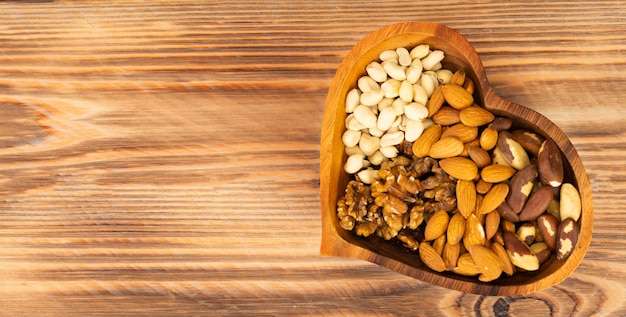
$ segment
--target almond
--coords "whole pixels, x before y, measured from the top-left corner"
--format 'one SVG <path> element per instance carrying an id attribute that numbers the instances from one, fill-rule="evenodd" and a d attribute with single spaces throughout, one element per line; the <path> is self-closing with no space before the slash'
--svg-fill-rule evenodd
<path id="1" fill-rule="evenodd" d="M 469 251 L 472 258 L 478 269 L 481 273 L 479 280 L 483 282 L 486 282 L 494 280 L 500 276 L 502 272 L 502 267 L 500 261 L 498 257 L 494 252 L 487 248 L 483 246 L 477 245 L 473 245 Z"/>
<path id="2" fill-rule="evenodd" d="M 426 224 L 424 235 L 424 240 L 427 241 L 435 240 L 446 232 L 450 218 L 446 211 L 440 210 L 434 213 Z"/>
<path id="3" fill-rule="evenodd" d="M 562 221 L 559 226 L 558 233 L 557 245 L 556 250 L 556 258 L 559 260 L 563 260 L 570 256 L 574 249 L 577 243 L 578 237 L 580 230 L 580 225 L 571 218 L 567 218 Z"/>
<path id="4" fill-rule="evenodd" d="M 460 110 L 469 107 L 473 105 L 474 101 L 472 94 L 462 87 L 458 85 L 454 84 L 445 84 L 440 86 L 443 95 L 446 102 L 452 107 Z"/>
<path id="5" fill-rule="evenodd" d="M 479 140 L 478 138 L 475 139 L 466 143 L 464 143 L 464 149 L 460 156 L 467 157 L 469 156 L 469 149 L 473 147 L 479 148 L 480 145 Z"/>
<path id="6" fill-rule="evenodd" d="M 463 86 L 463 88 L 467 90 L 470 94 L 473 94 L 475 90 L 475 86 L 473 81 L 470 78 L 466 77 L 464 82 L 462 86 Z"/>
<path id="7" fill-rule="evenodd" d="M 476 192 L 479 194 L 483 195 L 487 193 L 491 188 L 493 185 L 493 183 L 487 182 L 482 179 L 480 179 L 476 184 Z"/>
<path id="8" fill-rule="evenodd" d="M 456 267 L 452 269 L 452 273 L 453 272 L 460 275 L 469 276 L 473 276 L 477 275 L 481 273 L 478 269 L 471 256 L 470 253 L 464 253 L 459 256 Z"/>
<path id="9" fill-rule="evenodd" d="M 492 239 L 492 246 L 494 242 L 495 243 L 499 243 L 503 245 L 504 243 L 502 234 L 502 230 L 498 230 Z"/>
<path id="10" fill-rule="evenodd" d="M 485 109 L 476 105 L 475 105 L 460 109 L 459 115 L 460 121 L 466 125 L 471 126 L 476 126 L 476 127 L 484 125 L 494 120 L 495 116 L 492 113 Z"/>
<path id="11" fill-rule="evenodd" d="M 442 133 L 442 127 L 439 125 L 432 125 L 424 130 L 418 139 L 413 143 L 412 148 L 413 153 L 416 157 L 421 158 L 428 156 L 428 154 L 432 145 L 439 140 Z"/>
<path id="12" fill-rule="evenodd" d="M 487 151 L 491 150 L 496 146 L 498 139 L 498 131 L 492 128 L 488 127 L 486 128 L 485 128 L 481 134 L 480 139 L 480 144 L 481 148 Z"/>
<path id="13" fill-rule="evenodd" d="M 488 182 L 497 183 L 505 181 L 512 177 L 517 171 L 513 168 L 505 165 L 492 164 L 492 165 L 485 166 L 482 170 L 480 174 L 482 179 Z"/>
<path id="14" fill-rule="evenodd" d="M 462 123 L 458 123 L 452 126 L 451 126 L 445 130 L 441 136 L 441 138 L 449 137 L 449 136 L 458 138 L 460 140 L 465 143 L 472 141 L 478 136 L 478 127 L 472 127 L 465 125 Z"/>
<path id="15" fill-rule="evenodd" d="M 511 261 L 502 243 L 498 242 L 494 242 L 491 246 L 491 250 L 497 255 L 499 260 L 502 267 L 503 272 L 510 276 L 514 274 L 516 270 Z"/>
<path id="16" fill-rule="evenodd" d="M 515 233 L 516 227 L 514 222 L 505 219 L 501 221 L 501 228 L 502 232 L 508 232 Z"/>
<path id="17" fill-rule="evenodd" d="M 449 106 L 442 106 L 439 110 L 430 116 L 434 123 L 442 125 L 452 125 L 460 122 L 459 110 L 453 108 Z"/>
<path id="18" fill-rule="evenodd" d="M 436 251 L 438 255 L 443 256 L 444 246 L 445 248 L 446 242 L 446 233 L 442 234 L 432 242 L 432 246 L 435 251 Z"/>
<path id="19" fill-rule="evenodd" d="M 444 158 L 448 158 L 458 156 L 463 150 L 463 142 L 455 137 L 445 137 L 435 142 L 430 148 L 428 156 L 438 159 Z"/>
<path id="20" fill-rule="evenodd" d="M 467 158 L 461 157 L 452 157 L 443 159 L 439 163 L 441 168 L 447 173 L 451 176 L 459 180 L 473 180 L 478 174 L 478 169 L 475 163 L 471 160 Z"/>
<path id="21" fill-rule="evenodd" d="M 448 228 L 446 233 L 447 235 L 447 243 L 452 244 L 459 244 L 464 235 L 466 225 L 464 216 L 460 212 L 456 212 L 450 219 L 448 224 Z"/>
<path id="22" fill-rule="evenodd" d="M 453 74 L 451 78 L 450 83 L 451 84 L 462 86 L 465 82 L 466 77 L 466 73 L 464 70 L 460 69 Z"/>
<path id="23" fill-rule="evenodd" d="M 476 205 L 474 213 L 476 215 L 479 220 L 481 224 L 484 224 L 484 219 L 485 221 L 486 214 L 482 214 L 478 213 L 482 205 L 482 203 L 484 199 L 484 195 L 478 195 L 477 193 Z"/>
<path id="24" fill-rule="evenodd" d="M 427 105 L 428 112 L 428 116 L 431 117 L 440 110 L 445 100 L 441 90 L 441 86 L 436 87 L 431 95 Z"/>
<path id="25" fill-rule="evenodd" d="M 531 194 L 523 208 L 519 214 L 520 221 L 524 221 L 533 220 L 546 211 L 548 206 L 553 198 L 553 192 L 551 186 L 543 186 L 533 193 Z"/>
<path id="26" fill-rule="evenodd" d="M 476 188 L 474 182 L 470 180 L 458 180 L 456 186 L 457 208 L 464 218 L 466 218 L 472 213 L 473 213 L 476 206 Z"/>
<path id="27" fill-rule="evenodd" d="M 452 244 L 448 241 L 444 247 L 442 257 L 446 266 L 447 271 L 448 270 L 452 270 L 457 264 L 461 249 L 461 244 L 457 243 L 456 244 Z"/>
<path id="28" fill-rule="evenodd" d="M 486 239 L 489 240 L 495 235 L 500 226 L 500 215 L 498 211 L 494 210 L 492 211 L 486 215 L 485 220 L 485 231 Z"/>
<path id="29" fill-rule="evenodd" d="M 487 151 L 478 146 L 473 146 L 468 149 L 468 154 L 470 158 L 474 161 L 479 168 L 482 168 L 486 166 L 491 164 L 491 157 Z"/>
<path id="30" fill-rule="evenodd" d="M 577 222 L 582 212 L 581 200 L 580 195 L 578 191 L 572 184 L 568 183 L 564 183 L 560 189 L 560 219 L 563 220 L 570 218 Z"/>
<path id="31" fill-rule="evenodd" d="M 480 214 L 486 214 L 494 210 L 504 202 L 508 194 L 509 190 L 509 186 L 504 183 L 499 183 L 494 185 L 484 197 L 482 203 L 478 212 Z"/>
<path id="32" fill-rule="evenodd" d="M 468 250 L 475 245 L 485 245 L 486 241 L 486 237 L 485 232 L 483 226 L 480 221 L 475 214 L 471 214 L 465 221 L 466 226 L 463 238 L 463 243 L 464 247 Z"/>
<path id="33" fill-rule="evenodd" d="M 419 256 L 421 260 L 426 266 L 435 271 L 439 272 L 443 272 L 446 268 L 445 263 L 441 256 L 439 256 L 432 246 L 427 243 L 421 243 L 419 247 Z"/>
<path id="34" fill-rule="evenodd" d="M 564 179 L 563 163 L 560 151 L 554 140 L 548 139 L 543 143 L 538 152 L 537 161 L 539 176 L 542 183 L 553 187 L 559 187 Z"/>

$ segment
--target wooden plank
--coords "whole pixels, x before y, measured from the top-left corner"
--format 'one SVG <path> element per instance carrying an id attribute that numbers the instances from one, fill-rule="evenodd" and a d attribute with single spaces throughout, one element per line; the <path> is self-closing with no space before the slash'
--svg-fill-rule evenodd
<path id="1" fill-rule="evenodd" d="M 451 2 L 299 1 L 285 2 L 109 1 L 0 2 L 0 231 L 0 300 L 5 316 L 114 315 L 375 315 L 448 316 L 523 315 L 624 315 L 625 263 L 622 204 L 626 201 L 625 89 L 625 4 L 613 1 L 573 2 Z M 455 28 L 473 44 L 482 59 L 496 94 L 540 112 L 560 126 L 577 148 L 593 186 L 595 213 L 594 237 L 584 262 L 570 278 L 557 286 L 529 296 L 491 297 L 464 294 L 428 285 L 365 262 L 319 256 L 319 140 L 326 90 L 340 61 L 357 41 L 377 28 L 403 21 L 434 21 Z"/>

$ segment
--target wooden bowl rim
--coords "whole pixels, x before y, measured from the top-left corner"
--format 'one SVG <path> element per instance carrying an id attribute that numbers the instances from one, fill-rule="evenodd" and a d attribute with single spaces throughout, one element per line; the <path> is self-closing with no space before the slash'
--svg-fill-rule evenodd
<path id="1" fill-rule="evenodd" d="M 458 32 L 441 24 L 426 22 L 406 22 L 387 26 L 374 31 L 366 36 L 354 46 L 341 63 L 330 85 L 325 106 L 320 143 L 320 189 L 322 228 L 320 254 L 365 260 L 428 283 L 458 291 L 483 295 L 497 295 L 506 296 L 532 293 L 556 285 L 570 276 L 582 261 L 591 241 L 593 222 L 593 205 L 591 195 L 591 186 L 581 160 L 572 144 L 563 131 L 547 118 L 533 110 L 503 99 L 496 95 L 489 84 L 481 61 L 473 46 Z M 484 106 L 497 114 L 505 114 L 525 125 L 532 126 L 554 140 L 571 166 L 580 193 L 583 209 L 580 221 L 581 231 L 576 248 L 569 258 L 550 274 L 528 283 L 522 281 L 513 285 L 497 285 L 446 277 L 436 272 L 413 267 L 400 261 L 383 256 L 348 241 L 337 230 L 335 209 L 337 197 L 330 192 L 329 185 L 333 176 L 343 171 L 337 171 L 337 164 L 332 165 L 335 153 L 332 149 L 338 146 L 335 132 L 343 129 L 343 122 L 337 125 L 338 112 L 343 110 L 337 106 L 347 90 L 346 76 L 362 57 L 382 42 L 397 37 L 405 37 L 412 35 L 443 41 L 463 48 L 461 53 L 475 74 L 478 87 L 484 100 Z"/>

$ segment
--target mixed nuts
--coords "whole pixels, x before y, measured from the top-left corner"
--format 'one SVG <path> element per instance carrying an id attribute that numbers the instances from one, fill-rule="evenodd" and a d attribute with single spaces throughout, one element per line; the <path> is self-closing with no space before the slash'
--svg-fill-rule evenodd
<path id="1" fill-rule="evenodd" d="M 337 202 L 338 223 L 342 228 L 364 237 L 375 235 L 382 239 L 395 241 L 411 252 L 417 252 L 422 262 L 436 272 L 448 271 L 465 276 L 477 276 L 480 281 L 487 282 L 520 271 L 537 271 L 548 259 L 565 260 L 575 248 L 580 230 L 581 198 L 575 185 L 568 182 L 561 152 L 555 142 L 527 129 L 519 128 L 510 118 L 498 117 L 474 101 L 474 83 L 463 70 L 452 71 L 443 68 L 444 52 L 432 49 L 427 45 L 419 45 L 412 49 L 400 48 L 382 52 L 378 60 L 366 65 L 366 73 L 347 94 L 345 108 L 347 115 L 342 139 L 347 157 L 344 170 L 352 176 L 342 197 Z"/>

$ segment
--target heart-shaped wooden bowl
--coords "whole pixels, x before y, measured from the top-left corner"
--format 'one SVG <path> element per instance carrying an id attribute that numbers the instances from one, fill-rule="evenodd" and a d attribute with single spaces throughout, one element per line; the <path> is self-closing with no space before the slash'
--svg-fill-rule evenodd
<path id="1" fill-rule="evenodd" d="M 535 292 L 554 285 L 566 279 L 582 261 L 591 240 L 593 223 L 593 209 L 590 184 L 581 160 L 567 136 L 552 122 L 537 112 L 498 97 L 489 85 L 483 66 L 476 51 L 466 39 L 455 31 L 442 25 L 431 23 L 401 23 L 382 28 L 366 36 L 350 51 L 339 67 L 330 86 L 325 107 L 322 129 L 320 154 L 321 158 L 320 173 L 322 229 L 321 254 L 366 260 L 400 273 L 431 284 L 468 293 L 509 296 Z M 496 115 L 510 118 L 520 127 L 529 129 L 554 140 L 562 152 L 565 169 L 565 180 L 578 188 L 582 199 L 581 231 L 576 247 L 570 257 L 560 262 L 553 257 L 536 272 L 519 272 L 511 276 L 502 275 L 499 279 L 488 283 L 479 282 L 476 278 L 464 277 L 448 272 L 438 273 L 426 267 L 416 254 L 408 252 L 401 247 L 372 235 L 365 239 L 346 231 L 339 226 L 336 213 L 337 199 L 342 196 L 350 177 L 342 170 L 346 157 L 341 137 L 344 131 L 346 114 L 344 110 L 346 95 L 349 90 L 355 87 L 359 77 L 364 75 L 367 64 L 377 59 L 383 50 L 401 47 L 410 48 L 423 43 L 445 52 L 444 67 L 453 71 L 463 69 L 476 85 L 475 100 Z"/>

